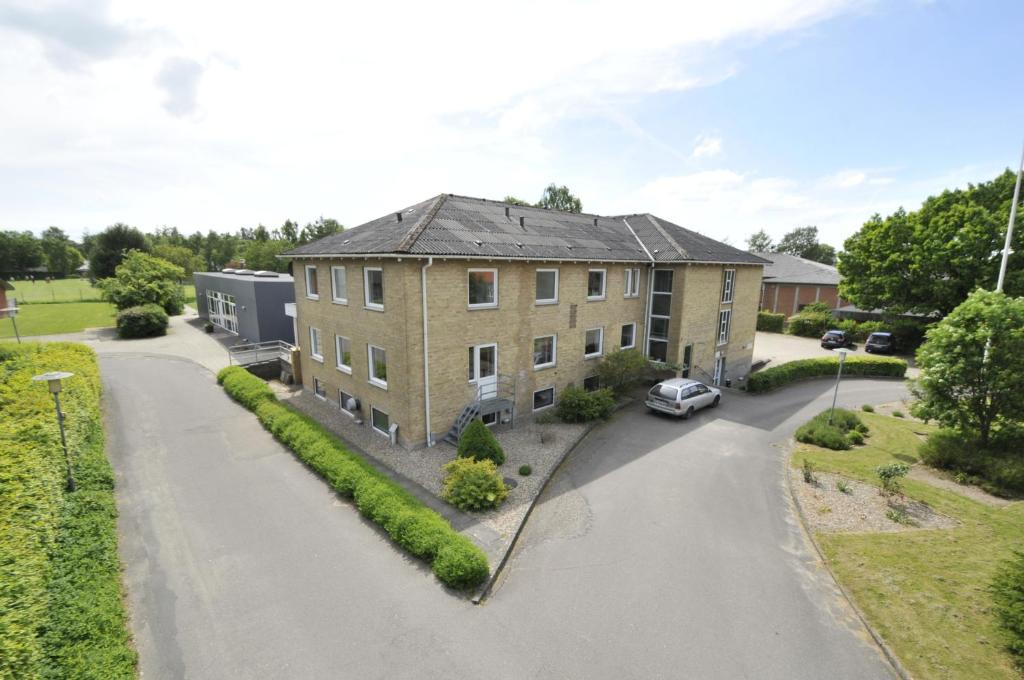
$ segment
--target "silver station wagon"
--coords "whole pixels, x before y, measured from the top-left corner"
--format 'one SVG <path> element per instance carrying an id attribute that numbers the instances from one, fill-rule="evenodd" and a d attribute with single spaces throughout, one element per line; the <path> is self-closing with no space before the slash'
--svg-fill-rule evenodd
<path id="1" fill-rule="evenodd" d="M 679 417 L 689 418 L 695 411 L 705 407 L 717 407 L 721 399 L 721 390 L 690 379 L 675 378 L 663 381 L 654 386 L 649 392 L 645 404 L 649 409 Z"/>

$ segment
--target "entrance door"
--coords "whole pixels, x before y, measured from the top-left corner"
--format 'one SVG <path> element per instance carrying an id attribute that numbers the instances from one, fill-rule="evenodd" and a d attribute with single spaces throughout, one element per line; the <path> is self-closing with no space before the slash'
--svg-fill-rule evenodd
<path id="1" fill-rule="evenodd" d="M 482 401 L 497 398 L 497 343 L 474 346 L 470 350 L 470 381 L 476 384 Z M 482 416 L 483 423 L 490 425 L 497 421 L 497 413 L 490 413 Z"/>
<path id="2" fill-rule="evenodd" d="M 716 354 L 714 369 L 713 381 L 715 385 L 720 385 L 723 383 L 725 375 L 725 365 L 726 359 L 724 355 Z"/>

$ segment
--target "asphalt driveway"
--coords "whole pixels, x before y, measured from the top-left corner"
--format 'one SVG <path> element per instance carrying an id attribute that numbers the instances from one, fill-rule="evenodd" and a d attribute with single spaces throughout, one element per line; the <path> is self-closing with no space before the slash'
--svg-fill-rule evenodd
<path id="1" fill-rule="evenodd" d="M 754 361 L 767 361 L 769 367 L 800 359 L 830 356 L 836 356 L 835 351 L 822 348 L 818 338 L 808 338 L 779 333 L 757 332 L 754 347 Z M 904 354 L 897 357 L 908 362 L 907 376 L 912 378 L 918 375 L 913 354 Z M 862 342 L 856 344 L 855 348 L 851 349 L 852 355 L 873 356 L 865 353 Z"/>
<path id="2" fill-rule="evenodd" d="M 764 398 L 730 394 L 721 407 L 682 423 L 629 408 L 593 432 L 561 470 L 534 513 L 503 581 L 482 607 L 446 592 L 423 565 L 408 559 L 261 429 L 252 415 L 228 399 L 208 371 L 191 362 L 166 357 L 108 354 L 100 357 L 107 397 L 109 448 L 118 477 L 121 541 L 132 620 L 144 678 L 787 678 L 888 678 L 888 668 L 813 557 L 794 519 L 783 484 L 780 446 L 798 422 L 828 401 L 829 382 L 810 382 Z M 851 404 L 900 399 L 904 387 L 896 382 L 844 382 L 841 400 Z"/>

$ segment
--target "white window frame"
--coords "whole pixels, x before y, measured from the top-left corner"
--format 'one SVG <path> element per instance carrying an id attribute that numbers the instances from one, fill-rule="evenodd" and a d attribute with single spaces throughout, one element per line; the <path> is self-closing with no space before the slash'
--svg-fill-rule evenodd
<path id="1" fill-rule="evenodd" d="M 533 393 L 533 399 L 531 403 L 532 411 L 537 412 L 551 408 L 556 405 L 555 392 L 555 388 L 553 386 L 535 390 Z M 538 408 L 533 405 L 536 403 L 535 396 L 539 393 L 548 391 L 552 392 L 552 399 L 551 403 Z"/>
<path id="2" fill-rule="evenodd" d="M 721 301 L 724 304 L 733 303 L 735 280 L 736 269 L 724 269 L 722 298 Z"/>
<path id="3" fill-rule="evenodd" d="M 371 430 L 390 438 L 390 432 L 378 429 L 374 421 L 374 412 L 379 413 L 385 416 L 388 421 L 388 427 L 390 428 L 391 424 L 390 419 L 390 415 L 386 412 L 379 408 L 371 407 L 370 418 L 370 422 Z"/>
<path id="4" fill-rule="evenodd" d="M 586 287 L 588 301 L 594 301 L 605 300 L 607 296 L 607 269 L 599 268 L 594 269 L 588 269 Z M 600 272 L 602 276 L 601 281 L 601 292 L 599 295 L 595 296 L 590 295 L 589 283 L 590 275 L 595 272 Z"/>
<path id="5" fill-rule="evenodd" d="M 625 268 L 625 275 L 624 298 L 639 298 L 640 268 Z"/>
<path id="6" fill-rule="evenodd" d="M 381 276 L 381 280 L 382 294 L 384 286 L 383 267 L 363 267 L 364 299 L 364 304 L 366 308 L 376 311 L 384 311 L 384 302 L 378 303 L 371 302 L 370 295 L 369 272 L 374 271 L 380 272 Z"/>
<path id="7" fill-rule="evenodd" d="M 310 357 L 314 360 L 323 363 L 324 360 L 323 355 L 322 337 L 320 329 L 312 326 L 309 327 Z M 317 350 L 319 344 L 319 353 Z"/>
<path id="8" fill-rule="evenodd" d="M 342 412 L 352 417 L 356 417 L 354 411 L 350 411 L 346 408 L 344 394 L 348 394 L 348 396 L 358 401 L 358 396 L 357 398 L 355 394 L 347 393 L 343 388 L 339 388 L 338 391 L 339 403 L 339 407 Z"/>
<path id="9" fill-rule="evenodd" d="M 557 362 L 557 334 L 548 334 L 550 335 L 539 336 L 535 337 L 533 351 L 535 358 L 536 348 L 535 350 L 536 341 L 550 338 L 552 343 L 551 361 L 547 363 L 533 365 L 533 370 L 542 370 L 556 366 Z"/>
<path id="10" fill-rule="evenodd" d="M 594 328 L 585 330 L 584 343 L 585 359 L 597 358 L 603 355 L 603 327 Z M 596 331 L 599 333 L 598 344 L 598 350 L 596 353 L 586 354 L 587 335 L 592 331 Z"/>
<path id="11" fill-rule="evenodd" d="M 549 305 L 558 303 L 559 289 L 559 269 L 555 268 L 539 268 L 535 270 L 535 305 Z M 537 275 L 541 273 L 554 273 L 554 298 L 548 299 L 542 299 L 537 297 L 537 285 L 536 283 Z"/>
<path id="12" fill-rule="evenodd" d="M 352 346 L 351 339 L 345 336 L 341 336 L 336 334 L 335 337 L 336 363 L 336 368 L 342 372 L 351 375 L 352 373 L 352 366 L 351 362 Z M 349 347 L 348 351 L 350 356 L 348 364 L 343 363 L 342 356 L 343 356 L 342 341 L 347 342 Z"/>
<path id="13" fill-rule="evenodd" d="M 731 331 L 731 309 L 721 309 L 719 317 L 719 332 L 717 345 L 723 345 L 729 342 Z"/>
<path id="14" fill-rule="evenodd" d="M 324 381 L 317 377 L 313 377 L 314 389 L 314 397 L 323 401 L 327 401 L 326 392 L 326 385 Z M 323 387 L 323 392 L 322 396 L 319 392 L 319 388 Z"/>
<path id="15" fill-rule="evenodd" d="M 622 327 L 631 326 L 632 328 L 632 341 L 630 345 L 622 345 L 619 349 L 634 349 L 636 346 L 637 324 L 636 322 L 630 322 L 632 323 L 623 324 Z M 620 343 L 621 341 L 621 328 L 620 327 Z"/>
<path id="16" fill-rule="evenodd" d="M 306 296 L 308 299 L 317 300 L 319 299 L 319 283 L 317 279 L 317 265 L 305 265 L 305 282 Z M 313 281 L 316 287 L 316 292 L 312 293 L 310 291 L 310 281 Z M 310 274 L 312 271 L 312 278 L 311 280 Z"/>
<path id="17" fill-rule="evenodd" d="M 367 347 L 367 352 L 369 383 L 381 388 L 387 390 L 388 386 L 387 379 L 382 380 L 376 377 L 374 373 L 374 354 L 373 350 L 379 350 L 385 353 L 385 358 L 384 362 L 385 368 L 385 372 L 387 372 L 387 352 L 385 348 L 368 344 Z"/>
<path id="18" fill-rule="evenodd" d="M 498 307 L 498 268 L 469 268 L 466 275 L 467 289 L 467 304 L 469 309 L 490 309 Z M 474 273 L 489 273 L 494 274 L 493 287 L 493 301 L 482 303 L 470 303 L 469 298 L 471 289 L 469 284 L 470 276 Z"/>
<path id="19" fill-rule="evenodd" d="M 347 271 L 345 266 L 331 266 L 331 286 L 332 302 L 338 304 L 348 304 L 347 289 Z M 344 296 L 339 296 L 337 293 L 337 289 L 336 285 L 337 281 L 335 276 L 336 272 L 340 272 L 345 286 L 345 292 Z"/>

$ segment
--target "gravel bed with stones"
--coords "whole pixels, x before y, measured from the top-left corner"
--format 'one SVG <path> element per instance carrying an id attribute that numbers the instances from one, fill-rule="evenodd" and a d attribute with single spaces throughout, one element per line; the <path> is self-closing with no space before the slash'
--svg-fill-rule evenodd
<path id="1" fill-rule="evenodd" d="M 938 529 L 958 526 L 958 521 L 936 512 L 924 503 L 907 498 L 896 498 L 889 502 L 880 492 L 878 487 L 830 473 L 815 472 L 816 484 L 804 483 L 800 470 L 791 470 L 794 493 L 806 519 L 814 531 L 829 533 L 852 532 L 894 532 L 921 529 Z M 903 509 L 912 524 L 901 524 L 887 517 L 886 512 L 893 507 Z M 849 494 L 839 491 L 835 485 L 840 480 L 847 482 Z"/>

